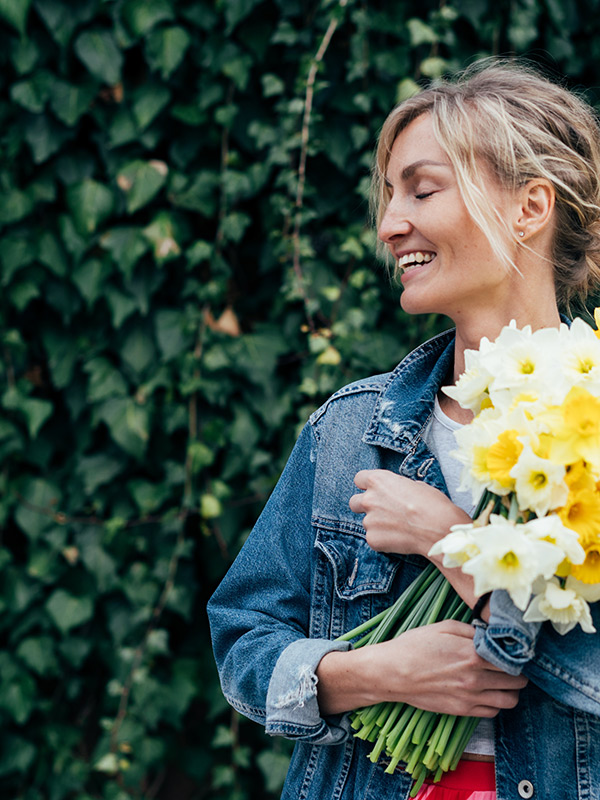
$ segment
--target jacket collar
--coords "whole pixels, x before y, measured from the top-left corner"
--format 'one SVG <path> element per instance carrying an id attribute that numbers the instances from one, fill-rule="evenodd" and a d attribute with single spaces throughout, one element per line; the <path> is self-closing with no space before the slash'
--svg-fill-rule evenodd
<path id="1" fill-rule="evenodd" d="M 363 437 L 365 443 L 386 447 L 405 454 L 414 451 L 416 442 L 420 439 L 420 434 L 432 413 L 435 397 L 441 385 L 447 382 L 452 374 L 454 355 L 454 329 L 438 335 L 411 352 L 391 373 L 378 398 L 372 417 Z"/>

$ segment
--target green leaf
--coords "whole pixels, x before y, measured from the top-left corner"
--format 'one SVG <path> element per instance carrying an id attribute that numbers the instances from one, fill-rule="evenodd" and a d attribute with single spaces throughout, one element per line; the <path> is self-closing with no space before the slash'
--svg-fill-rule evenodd
<path id="1" fill-rule="evenodd" d="M 148 241 L 152 244 L 155 258 L 158 263 L 162 263 L 178 256 L 181 252 L 180 246 L 176 239 L 175 227 L 172 216 L 167 212 L 159 212 L 150 225 L 145 228 L 143 232 Z"/>
<path id="2" fill-rule="evenodd" d="M 156 351 L 152 339 L 143 328 L 137 325 L 129 334 L 121 345 L 120 352 L 123 361 L 135 372 L 142 373 L 156 360 Z"/>
<path id="3" fill-rule="evenodd" d="M 63 145 L 73 134 L 69 131 L 64 129 L 47 115 L 36 115 L 29 118 L 25 125 L 24 134 L 25 139 L 31 149 L 35 164 L 40 164 L 46 161 L 59 150 Z"/>
<path id="4" fill-rule="evenodd" d="M 38 260 L 52 271 L 56 275 L 63 278 L 67 271 L 67 262 L 65 254 L 56 236 L 51 232 L 46 230 L 39 236 L 38 245 Z"/>
<path id="5" fill-rule="evenodd" d="M 25 34 L 27 21 L 31 0 L 0 0 L 0 18 L 3 19 L 15 28 L 23 37 Z"/>
<path id="6" fill-rule="evenodd" d="M 83 368 L 89 375 L 89 381 L 87 395 L 89 402 L 97 402 L 110 397 L 126 395 L 127 391 L 127 385 L 124 379 L 121 375 L 106 358 L 97 357 L 91 359 L 85 363 Z"/>
<path id="7" fill-rule="evenodd" d="M 49 97 L 49 90 L 47 78 L 44 74 L 42 79 L 34 77 L 15 83 L 11 88 L 10 95 L 12 100 L 16 103 L 32 113 L 41 113 L 44 109 L 46 103 Z"/>
<path id="8" fill-rule="evenodd" d="M 141 514 L 144 515 L 152 513 L 159 509 L 168 497 L 169 492 L 168 488 L 163 484 L 150 482 L 143 480 L 133 480 L 128 483 L 128 488 Z"/>
<path id="9" fill-rule="evenodd" d="M 58 673 L 58 664 L 54 652 L 54 641 L 48 636 L 41 636 L 24 639 L 19 645 L 16 651 L 17 657 L 21 659 L 28 667 L 41 676 L 54 675 Z"/>
<path id="10" fill-rule="evenodd" d="M 98 409 L 95 416 L 96 421 L 101 421 L 105 423 L 113 440 L 126 452 L 137 459 L 143 459 L 149 438 L 150 421 L 148 409 L 140 406 L 133 400 L 129 398 L 114 398 L 103 403 Z"/>
<path id="11" fill-rule="evenodd" d="M 121 462 L 103 453 L 80 458 L 77 469 L 78 474 L 82 478 L 84 485 L 84 490 L 87 495 L 92 495 L 98 487 L 106 484 L 113 480 L 122 470 L 122 466 Z"/>
<path id="12" fill-rule="evenodd" d="M 113 259 L 118 268 L 127 278 L 131 278 L 133 269 L 140 258 L 149 248 L 148 242 L 143 236 L 139 228 L 125 226 L 112 229 L 103 234 L 100 239 L 100 245 L 111 253 Z"/>
<path id="13" fill-rule="evenodd" d="M 133 97 L 132 111 L 137 127 L 140 132 L 146 128 L 169 102 L 171 94 L 166 86 L 158 84 L 149 84 L 136 91 Z"/>
<path id="14" fill-rule="evenodd" d="M 149 64 L 153 70 L 160 70 L 162 79 L 166 81 L 181 63 L 191 42 L 191 38 L 185 29 L 178 26 L 161 28 L 152 32 L 147 38 L 146 49 Z"/>
<path id="15" fill-rule="evenodd" d="M 411 44 L 414 47 L 424 44 L 433 44 L 439 41 L 439 37 L 433 29 L 419 18 L 410 18 L 406 24 L 409 32 Z"/>
<path id="16" fill-rule="evenodd" d="M 168 173 L 168 166 L 162 161 L 147 161 L 136 160 L 128 164 L 118 173 L 117 180 L 118 185 L 126 195 L 126 205 L 128 213 L 133 213 L 148 203 L 160 190 L 165 184 Z"/>
<path id="17" fill-rule="evenodd" d="M 156 312 L 154 319 L 155 323 L 155 334 L 163 360 L 169 360 L 183 354 L 190 348 L 192 340 L 190 335 L 185 331 L 185 320 L 181 312 L 174 310 L 164 309 Z"/>
<path id="18" fill-rule="evenodd" d="M 72 276 L 73 282 L 77 287 L 89 306 L 93 305 L 99 297 L 103 296 L 106 278 L 110 270 L 105 263 L 99 259 L 89 259 L 74 269 Z"/>
<path id="19" fill-rule="evenodd" d="M 53 515 L 57 510 L 62 498 L 61 493 L 57 486 L 43 479 L 33 479 L 27 481 L 21 491 L 23 502 L 17 508 L 15 518 L 20 528 L 30 537 L 36 538 L 44 531 L 54 524 Z"/>
<path id="20" fill-rule="evenodd" d="M 120 82 L 123 61 L 123 57 L 114 37 L 111 32 L 103 30 L 85 31 L 78 36 L 74 45 L 75 52 L 93 76 L 104 83 L 113 86 Z"/>
<path id="21" fill-rule="evenodd" d="M 89 596 L 77 597 L 62 589 L 56 589 L 46 603 L 46 608 L 57 628 L 64 634 L 68 633 L 72 629 L 81 625 L 88 621 L 92 618 L 94 609 L 92 601 Z"/>
<path id="22" fill-rule="evenodd" d="M 160 22 L 168 20 L 172 20 L 174 16 L 171 3 L 166 0 L 126 0 L 122 7 L 121 12 L 122 18 L 134 36 L 142 36 L 146 34 Z"/>
<path id="23" fill-rule="evenodd" d="M 290 761 L 290 757 L 282 753 L 264 750 L 257 757 L 257 762 L 265 780 L 265 791 L 275 794 L 280 793 L 286 777 Z"/>
<path id="24" fill-rule="evenodd" d="M 103 184 L 91 179 L 87 179 L 67 189 L 67 201 L 76 226 L 79 232 L 84 235 L 88 235 L 96 230 L 99 224 L 111 214 L 114 204 L 113 192 Z"/>
<path id="25" fill-rule="evenodd" d="M 28 741 L 23 737 L 6 732 L 0 736 L 0 778 L 16 772 L 22 774 L 28 771 L 33 763 L 36 756 L 36 749 L 32 743 Z"/>
<path id="26" fill-rule="evenodd" d="M 125 320 L 133 313 L 137 310 L 137 303 L 130 297 L 126 295 L 114 287 L 108 286 L 105 290 L 105 296 L 111 312 L 113 324 L 116 329 L 120 328 Z"/>
<path id="27" fill-rule="evenodd" d="M 52 403 L 46 400 L 28 397 L 21 392 L 15 387 L 7 389 L 2 398 L 2 406 L 8 410 L 16 410 L 24 417 L 30 437 L 34 439 L 42 426 L 51 415 L 54 408 Z"/>
<path id="28" fill-rule="evenodd" d="M 2 273 L 0 283 L 3 287 L 9 285 L 14 274 L 21 268 L 30 264 L 34 259 L 36 255 L 35 246 L 31 240 L 17 236 L 5 236 L 2 241 L 2 248 L 0 248 L 0 261 L 2 265 Z"/>
<path id="29" fill-rule="evenodd" d="M 27 193 L 15 188 L 0 193 L 0 224 L 10 224 L 19 221 L 30 214 L 34 207 L 33 202 Z"/>
<path id="30" fill-rule="evenodd" d="M 8 294 L 11 302 L 18 311 L 23 311 L 32 300 L 40 296 L 40 290 L 37 284 L 30 280 L 22 280 L 9 287 Z"/>
<path id="31" fill-rule="evenodd" d="M 62 123 L 71 128 L 76 124 L 83 114 L 89 110 L 96 93 L 94 87 L 89 87 L 85 88 L 76 86 L 61 80 L 56 80 L 52 85 L 50 91 L 50 105 L 54 113 Z"/>

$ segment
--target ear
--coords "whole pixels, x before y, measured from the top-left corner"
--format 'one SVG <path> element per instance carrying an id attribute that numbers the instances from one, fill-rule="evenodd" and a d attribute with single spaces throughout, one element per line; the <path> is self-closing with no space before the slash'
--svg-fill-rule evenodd
<path id="1" fill-rule="evenodd" d="M 542 178 L 537 178 L 529 181 L 521 187 L 517 194 L 517 206 L 515 210 L 515 232 L 520 241 L 524 241 L 546 230 L 550 231 L 549 223 L 552 221 L 555 203 L 555 190 L 550 182 Z"/>

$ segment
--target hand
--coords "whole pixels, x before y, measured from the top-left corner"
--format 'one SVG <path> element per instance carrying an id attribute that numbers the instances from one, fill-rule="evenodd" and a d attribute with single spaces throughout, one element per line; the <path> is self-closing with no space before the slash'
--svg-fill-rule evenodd
<path id="1" fill-rule="evenodd" d="M 474 627 L 455 621 L 445 621 L 408 631 L 395 639 L 355 650 L 329 653 L 321 660 L 317 669 L 319 706 L 322 714 L 338 713 L 384 701 L 407 702 L 416 707 L 436 712 L 462 716 L 493 717 L 502 709 L 514 707 L 518 701 L 519 692 L 527 683 L 526 677 L 509 675 L 478 656 L 473 645 Z"/>
<path id="2" fill-rule="evenodd" d="M 473 646 L 474 628 L 470 625 L 454 621 L 445 621 L 408 631 L 396 639 L 373 646 L 371 655 L 377 672 L 385 676 L 390 696 L 385 699 L 409 701 L 411 705 L 428 710 L 461 716 L 494 717 L 500 710 L 516 706 L 520 691 L 528 682 L 524 676 L 511 676 L 480 657 Z M 408 677 L 412 678 L 408 695 L 403 687 Z"/>
<path id="3" fill-rule="evenodd" d="M 423 482 L 415 481 L 387 470 L 361 470 L 355 477 L 355 485 L 364 491 L 351 497 L 349 504 L 354 513 L 364 513 L 363 523 L 368 544 L 377 551 L 404 554 L 414 553 L 426 556 L 432 545 L 448 533 L 451 525 L 470 522 L 469 516 L 455 505 L 443 492 Z"/>

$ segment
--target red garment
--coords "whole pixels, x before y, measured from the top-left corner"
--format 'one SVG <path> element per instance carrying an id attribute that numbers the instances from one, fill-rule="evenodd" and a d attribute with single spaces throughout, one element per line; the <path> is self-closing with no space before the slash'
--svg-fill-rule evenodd
<path id="1" fill-rule="evenodd" d="M 496 800 L 494 762 L 471 761 L 462 759 L 456 770 L 444 774 L 440 781 L 436 783 L 426 781 L 414 800 Z"/>

